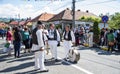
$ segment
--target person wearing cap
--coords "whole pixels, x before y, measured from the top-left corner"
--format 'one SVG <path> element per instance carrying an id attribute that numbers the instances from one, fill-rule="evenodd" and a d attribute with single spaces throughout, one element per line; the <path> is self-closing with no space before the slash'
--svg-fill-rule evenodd
<path id="1" fill-rule="evenodd" d="M 45 68 L 44 61 L 44 41 L 47 41 L 47 39 L 46 35 L 41 32 L 43 32 L 42 25 L 42 24 L 39 20 L 37 23 L 37 28 L 34 29 L 37 29 L 35 34 L 32 34 L 33 40 L 33 45 L 31 50 L 37 50 L 33 52 L 35 52 L 35 70 L 40 70 L 40 72 L 48 72 L 49 70 Z M 34 31 L 34 30 L 33 29 L 33 31 Z"/>
<path id="2" fill-rule="evenodd" d="M 57 45 L 59 40 L 60 42 L 60 36 L 58 30 L 56 30 L 54 24 L 50 24 L 50 29 L 48 31 L 48 37 L 47 35 L 48 39 L 48 44 L 49 44 L 52 55 L 52 59 L 55 59 L 55 62 L 58 62 L 59 61 L 57 57 Z"/>
<path id="3" fill-rule="evenodd" d="M 75 44 L 75 37 L 73 31 L 70 30 L 70 26 L 68 25 L 67 25 L 65 27 L 65 32 L 63 32 L 63 43 L 65 51 L 65 56 L 64 60 L 67 60 L 69 51 L 71 48 L 72 44 Z"/>

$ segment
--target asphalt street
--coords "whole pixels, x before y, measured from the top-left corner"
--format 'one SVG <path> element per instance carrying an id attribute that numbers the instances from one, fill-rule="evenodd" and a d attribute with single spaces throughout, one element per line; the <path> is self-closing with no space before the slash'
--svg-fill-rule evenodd
<path id="1" fill-rule="evenodd" d="M 52 60 L 50 60 L 51 56 L 51 54 L 46 55 L 47 63 L 45 63 L 47 69 L 49 69 L 49 72 L 43 73 L 41 74 L 120 74 L 120 53 L 112 52 L 114 53 L 109 53 L 103 50 L 96 48 L 91 48 L 82 46 L 74 47 L 75 48 L 80 52 L 80 59 L 78 63 L 76 64 L 71 62 L 65 61 L 63 60 L 64 56 L 64 49 L 62 44 L 62 42 L 60 47 L 58 47 L 58 57 L 60 60 L 59 62 L 55 62 Z M 32 53 L 23 53 L 23 51 L 21 51 L 21 55 L 20 58 L 14 58 L 14 56 L 8 56 L 7 53 L 3 53 L 2 50 L 5 43 L 5 39 L 0 39 L 0 74 L 40 74 L 40 71 L 34 71 L 34 54 Z M 13 52 L 12 53 L 13 55 Z"/>

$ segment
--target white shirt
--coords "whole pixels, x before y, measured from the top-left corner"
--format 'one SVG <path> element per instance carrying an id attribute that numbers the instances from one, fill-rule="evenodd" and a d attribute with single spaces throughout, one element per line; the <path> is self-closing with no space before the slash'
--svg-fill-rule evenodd
<path id="1" fill-rule="evenodd" d="M 48 34 L 49 38 L 54 38 L 54 30 L 49 30 Z M 59 30 L 56 30 L 57 36 L 57 41 L 60 41 L 60 35 L 58 31 Z"/>
<path id="2" fill-rule="evenodd" d="M 46 35 L 41 32 L 44 30 L 40 29 L 38 31 L 37 29 L 36 36 L 37 34 L 38 46 L 40 47 L 44 47 L 44 41 L 46 41 L 47 39 Z M 43 39 L 44 37 L 44 40 Z"/>
<path id="3" fill-rule="evenodd" d="M 73 42 L 75 42 L 75 36 L 73 31 L 69 32 L 71 33 L 72 41 Z M 68 38 L 68 36 L 67 32 L 65 38 L 67 36 Z M 65 31 L 63 34 L 63 38 L 65 33 Z"/>

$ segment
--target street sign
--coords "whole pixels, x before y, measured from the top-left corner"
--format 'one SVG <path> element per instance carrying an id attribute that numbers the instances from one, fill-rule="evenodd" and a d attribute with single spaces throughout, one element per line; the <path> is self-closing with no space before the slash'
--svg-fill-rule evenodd
<path id="1" fill-rule="evenodd" d="M 102 19 L 103 23 L 107 23 L 107 22 L 109 18 L 109 17 L 105 15 L 106 16 L 102 16 Z"/>

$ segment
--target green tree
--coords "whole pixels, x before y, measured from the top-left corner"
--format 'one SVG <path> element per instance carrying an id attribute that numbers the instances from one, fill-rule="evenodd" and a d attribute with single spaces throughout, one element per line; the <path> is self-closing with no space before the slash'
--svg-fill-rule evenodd
<path id="1" fill-rule="evenodd" d="M 110 28 L 113 29 L 114 28 L 115 29 L 119 29 L 120 27 L 120 13 L 116 13 L 110 16 L 110 20 L 108 22 Z"/>
<path id="2" fill-rule="evenodd" d="M 101 22 L 101 18 L 98 18 L 93 16 L 87 17 L 89 16 L 84 17 L 86 16 L 83 16 L 78 20 L 88 22 L 92 22 L 96 21 Z"/>
<path id="3" fill-rule="evenodd" d="M 95 21 L 93 25 L 93 31 L 94 35 L 93 36 L 93 42 L 94 42 L 98 44 L 99 41 L 100 29 L 98 26 L 98 23 L 100 22 L 96 21 Z"/>

